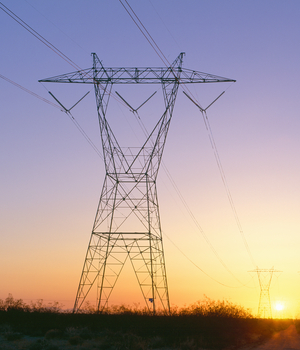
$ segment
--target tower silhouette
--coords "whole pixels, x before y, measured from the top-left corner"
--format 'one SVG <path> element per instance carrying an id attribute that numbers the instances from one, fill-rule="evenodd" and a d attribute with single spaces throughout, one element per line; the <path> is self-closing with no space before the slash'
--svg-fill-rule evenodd
<path id="1" fill-rule="evenodd" d="M 258 267 L 254 270 L 249 272 L 256 272 L 258 276 L 260 287 L 260 294 L 258 310 L 258 317 L 263 318 L 272 318 L 272 312 L 270 296 L 270 292 L 269 292 L 272 279 L 274 273 L 276 272 L 280 272 L 282 271 L 274 270 L 274 268 L 268 269 L 259 269 Z"/>
<path id="2" fill-rule="evenodd" d="M 76 313 L 83 305 L 87 296 L 92 289 L 96 288 L 96 308 L 100 312 L 108 306 L 108 301 L 127 259 L 130 260 L 148 309 L 154 313 L 159 309 L 169 312 L 170 307 L 158 201 L 156 185 L 158 172 L 178 90 L 179 84 L 198 83 L 229 82 L 235 81 L 230 79 L 182 68 L 184 53 L 181 53 L 169 67 L 143 68 L 107 68 L 103 66 L 97 55 L 93 53 L 93 67 L 91 68 L 46 79 L 39 81 L 43 82 L 74 83 L 94 84 L 95 93 L 105 167 L 105 178 L 80 280 L 74 307 Z M 118 142 L 106 118 L 107 108 L 114 84 L 160 84 L 162 87 L 165 109 L 155 126 L 140 148 L 120 147 Z"/>

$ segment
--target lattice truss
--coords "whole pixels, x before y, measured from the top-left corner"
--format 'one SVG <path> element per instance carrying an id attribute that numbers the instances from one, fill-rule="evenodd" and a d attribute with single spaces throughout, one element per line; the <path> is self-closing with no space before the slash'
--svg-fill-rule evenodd
<path id="1" fill-rule="evenodd" d="M 228 82 L 233 80 L 182 68 L 183 54 L 182 52 L 169 67 L 159 68 L 105 68 L 96 54 L 93 54 L 93 67 L 88 69 L 41 80 L 45 82 L 74 83 L 94 84 L 103 152 L 106 173 L 81 277 L 74 307 L 75 313 L 82 307 L 92 287 L 97 287 L 97 310 L 101 311 L 108 306 L 108 301 L 127 259 L 130 260 L 148 309 L 154 312 L 158 309 L 168 312 L 170 307 L 158 201 L 156 183 L 159 168 L 178 90 L 179 84 L 184 83 Z M 138 84 L 161 84 L 165 105 L 165 110 L 141 148 L 120 147 L 106 117 L 107 108 L 112 91 L 113 84 Z"/>
<path id="2" fill-rule="evenodd" d="M 272 312 L 270 294 L 270 287 L 272 279 L 274 273 L 278 273 L 282 271 L 274 270 L 274 268 L 268 269 L 261 269 L 257 268 L 254 270 L 250 272 L 256 272 L 258 277 L 260 288 L 260 294 L 258 310 L 258 317 L 263 318 L 272 318 Z"/>

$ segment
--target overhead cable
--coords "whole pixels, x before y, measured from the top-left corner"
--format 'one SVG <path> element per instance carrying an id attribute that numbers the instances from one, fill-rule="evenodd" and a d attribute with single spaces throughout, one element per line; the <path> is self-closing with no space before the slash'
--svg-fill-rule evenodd
<path id="1" fill-rule="evenodd" d="M 202 114 L 205 121 L 205 125 L 208 132 L 210 141 L 213 148 L 214 152 L 223 182 L 225 186 L 231 207 L 233 211 L 234 215 L 236 221 L 245 246 L 252 263 L 255 265 L 255 263 L 248 244 L 241 226 L 241 224 L 234 205 L 231 194 L 229 190 L 222 165 L 220 159 L 209 122 L 207 117 L 206 110 L 218 99 L 223 95 L 225 91 L 224 91 L 205 109 L 201 107 L 199 103 L 197 104 Z M 139 18 L 132 8 L 129 4 L 127 0 L 124 0 L 128 7 L 120 0 L 119 0 L 122 5 L 151 46 L 166 66 L 169 67 L 171 66 L 167 59 Z M 187 90 L 191 94 L 189 90 L 186 86 L 182 86 L 183 90 Z"/>
<path id="2" fill-rule="evenodd" d="M 82 100 L 82 97 L 78 102 L 69 109 L 67 114 L 76 127 L 84 137 L 98 155 L 102 160 L 104 158 L 99 150 L 92 141 L 78 122 L 71 113 L 70 110 Z M 65 112 L 67 111 L 62 110 L 61 107 L 50 101 L 44 98 L 28 89 L 0 74 L 0 78 L 8 82 L 22 90 L 35 97 L 46 103 L 50 104 L 52 106 L 61 110 L 61 111 Z M 52 96 L 54 95 L 50 93 Z"/>
<path id="3" fill-rule="evenodd" d="M 250 258 L 253 265 L 256 266 L 253 256 L 251 252 L 242 227 L 231 193 L 225 174 L 219 154 L 218 149 L 216 145 L 212 130 L 210 125 L 206 110 L 220 97 L 226 92 L 224 90 L 209 106 L 204 109 L 197 103 L 184 91 L 183 92 L 199 109 L 202 115 L 205 126 L 208 133 L 210 142 L 214 153 L 215 158 L 221 177 L 228 199 L 239 231 L 248 254 Z"/>
<path id="4" fill-rule="evenodd" d="M 35 93 L 28 89 L 15 82 L 8 78 L 0 74 L 0 78 L 1 78 L 6 81 L 19 88 L 35 97 L 43 101 L 44 102 L 49 104 L 56 108 L 61 109 L 59 106 L 48 100 Z"/>
<path id="5" fill-rule="evenodd" d="M 18 16 L 6 6 L 1 2 L 0 3 L 0 9 L 2 10 L 9 16 L 19 24 L 31 34 L 55 53 L 64 60 L 72 66 L 76 71 L 81 70 L 82 70 L 80 66 L 79 66 L 54 45 L 41 35 Z M 112 94 L 112 97 L 122 103 L 116 96 Z M 83 74 L 87 74 L 84 71 Z"/>
<path id="6" fill-rule="evenodd" d="M 161 59 L 166 66 L 170 66 L 170 65 L 167 59 L 161 50 L 143 24 L 132 8 L 129 4 L 127 0 L 123 0 L 127 3 L 128 9 L 121 0 L 119 0 L 122 5 L 133 21 L 146 39 Z M 141 29 L 140 24 L 142 27 Z"/>
<path id="7" fill-rule="evenodd" d="M 181 254 L 191 263 L 199 270 L 204 274 L 215 282 L 225 287 L 230 288 L 239 288 L 247 286 L 252 279 L 248 282 L 239 286 L 230 286 L 223 283 L 214 278 L 206 272 L 201 268 L 182 251 L 165 233 L 164 231 L 164 236 L 166 236 L 168 240 L 172 243 Z M 249 287 L 247 288 L 251 288 L 253 287 Z M 240 280 L 239 282 L 241 283 Z"/>
<path id="8" fill-rule="evenodd" d="M 185 200 L 179 189 L 171 175 L 163 161 L 162 162 L 162 166 L 170 182 L 184 206 L 189 215 L 199 231 L 211 250 L 218 260 L 228 273 L 242 285 L 243 284 L 232 272 L 227 266 L 214 247 L 211 243 L 198 221 L 194 215 L 192 211 Z M 137 111 L 121 96 L 116 92 L 119 96 L 126 104 L 134 114 L 146 138 L 149 138 L 149 134 L 144 124 Z M 196 266 L 194 262 L 192 263 Z M 150 99 L 146 100 L 147 101 Z"/>
<path id="9" fill-rule="evenodd" d="M 207 115 L 206 110 L 218 99 L 223 95 L 225 91 L 223 91 L 212 103 L 205 108 L 205 109 L 201 107 L 199 103 L 196 103 L 202 113 L 206 128 L 208 132 L 209 138 L 214 151 L 215 156 L 221 176 L 223 182 L 228 196 L 231 207 L 232 208 L 237 225 L 247 251 L 253 265 L 256 266 L 248 244 L 243 231 L 236 209 L 226 179 L 225 175 L 214 139 L 212 131 Z M 139 29 L 158 55 L 163 62 L 167 67 L 171 66 L 165 56 L 139 18 L 132 8 L 129 4 L 127 0 L 124 0 L 128 6 L 128 8 L 123 4 L 122 0 L 119 0 L 122 5 L 130 16 Z M 187 90 L 192 95 L 188 88 L 184 84 L 184 87 L 181 83 L 183 90 Z M 183 91 L 190 100 L 191 98 Z M 142 26 L 141 28 L 137 22 L 139 22 Z M 135 16 L 136 20 L 133 18 Z"/>
<path id="10" fill-rule="evenodd" d="M 70 64 L 77 70 L 79 69 L 80 71 L 80 67 L 75 63 L 67 56 L 63 53 L 46 39 L 41 35 L 37 32 L 30 26 L 2 3 L 1 1 L 0 3 L 0 9 L 2 10 L 31 34 L 35 37 L 45 45 L 57 54 L 63 59 Z"/>

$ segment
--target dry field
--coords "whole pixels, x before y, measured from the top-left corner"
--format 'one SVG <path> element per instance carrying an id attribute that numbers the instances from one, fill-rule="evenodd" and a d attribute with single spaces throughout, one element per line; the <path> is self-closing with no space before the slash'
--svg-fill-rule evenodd
<path id="1" fill-rule="evenodd" d="M 167 350 L 175 349 L 182 350 L 222 349 L 230 350 L 241 349 L 245 350 L 282 349 L 300 349 L 300 338 L 297 331 L 300 325 L 297 321 L 289 320 L 264 320 L 254 318 L 247 310 L 226 301 L 213 301 L 207 298 L 192 305 L 181 309 L 173 309 L 171 314 L 150 315 L 146 310 L 129 308 L 124 306 L 114 307 L 101 314 L 96 313 L 90 309 L 80 314 L 73 314 L 62 310 L 58 304 L 44 306 L 42 301 L 27 305 L 21 300 L 16 300 L 10 296 L 4 300 L 0 300 L 0 350 L 62 350 L 66 349 L 85 350 Z"/>

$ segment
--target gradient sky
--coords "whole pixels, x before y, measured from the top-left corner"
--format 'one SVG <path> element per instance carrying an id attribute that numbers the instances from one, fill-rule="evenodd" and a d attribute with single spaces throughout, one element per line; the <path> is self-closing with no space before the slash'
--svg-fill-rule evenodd
<path id="1" fill-rule="evenodd" d="M 226 299 L 257 311 L 259 292 L 257 275 L 247 272 L 257 267 L 283 271 L 274 275 L 270 291 L 272 303 L 280 300 L 286 304 L 285 316 L 300 315 L 300 263 L 299 258 L 300 236 L 300 172 L 299 155 L 300 149 L 299 80 L 300 44 L 300 1 L 255 0 L 213 1 L 129 0 L 130 4 L 169 61 L 173 61 L 180 52 L 185 52 L 183 67 L 236 79 L 236 84 L 195 85 L 188 87 L 204 107 L 226 89 L 226 93 L 208 109 L 208 116 L 228 184 L 243 231 L 255 263 L 253 264 L 245 247 L 226 193 L 202 117 L 196 107 L 179 91 L 163 157 L 163 161 L 193 214 L 216 251 L 235 278 L 220 264 L 188 213 L 163 169 L 159 171 L 158 190 L 167 270 L 171 305 L 187 305 L 207 296 L 213 299 Z M 0 299 L 10 294 L 27 301 L 43 298 L 46 302 L 56 300 L 69 307 L 73 305 L 104 177 L 103 162 L 65 114 L 0 78 L 0 162 L 0 234 Z M 2 0 L 5 5 L 83 69 L 92 66 L 91 52 L 96 52 L 105 66 L 163 66 L 161 60 L 140 32 L 119 1 L 74 1 Z M 6 14 L 0 10 L 1 42 L 0 74 L 50 100 L 49 89 L 67 107 L 72 106 L 86 91 L 92 91 L 73 111 L 73 115 L 96 145 L 101 148 L 94 96 L 91 86 L 76 85 L 40 84 L 37 80 L 73 71 L 73 67 L 35 38 Z M 144 304 L 131 267 L 128 263 L 111 298 L 110 304 Z M 133 115 L 122 104 L 109 109 L 111 125 L 124 146 L 130 146 L 122 133 L 135 123 Z M 150 89 L 142 93 L 115 87 L 135 107 L 150 95 Z M 141 117 L 153 123 L 160 116 L 153 113 L 150 102 L 141 109 Z M 224 286 L 207 277 L 178 250 L 176 246 L 190 259 L 214 279 L 228 286 Z"/>

